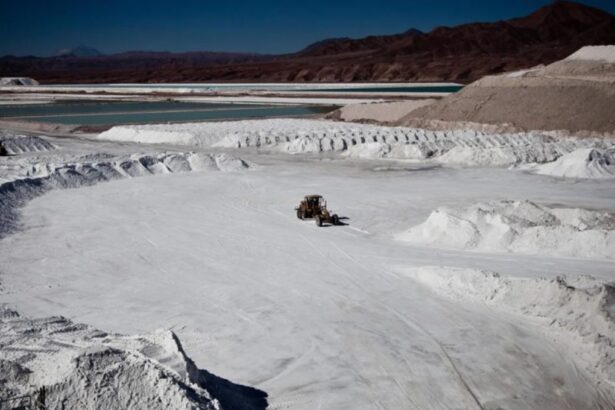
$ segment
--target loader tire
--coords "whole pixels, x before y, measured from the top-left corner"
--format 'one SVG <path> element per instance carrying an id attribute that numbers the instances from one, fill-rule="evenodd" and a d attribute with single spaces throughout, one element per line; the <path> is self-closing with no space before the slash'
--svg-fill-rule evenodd
<path id="1" fill-rule="evenodd" d="M 339 218 L 337 214 L 334 214 L 332 217 L 332 224 L 334 225 L 338 225 L 339 223 Z"/>
<path id="2" fill-rule="evenodd" d="M 320 216 L 315 216 L 314 218 L 317 226 L 321 227 L 322 225 L 322 220 Z"/>
<path id="3" fill-rule="evenodd" d="M 299 208 L 297 211 L 297 217 L 298 219 L 302 219 L 302 220 L 304 219 L 303 214 L 303 213 Z"/>

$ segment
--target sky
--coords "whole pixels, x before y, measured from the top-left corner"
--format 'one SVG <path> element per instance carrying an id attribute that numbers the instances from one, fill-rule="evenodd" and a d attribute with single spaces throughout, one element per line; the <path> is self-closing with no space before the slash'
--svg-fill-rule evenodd
<path id="1" fill-rule="evenodd" d="M 172 1 L 150 0 L 19 0 L 0 0 L 0 54 L 52 56 L 57 50 L 82 45 L 94 47 L 106 54 L 135 50 L 158 51 L 226 51 L 274 54 L 298 51 L 310 43 L 332 37 L 348 37 L 357 38 L 369 35 L 392 34 L 415 28 L 425 31 L 444 25 L 448 26 L 479 21 L 493 21 L 526 15 L 550 2 L 550 0 L 336 0 L 287 1 L 245 0 L 176 0 Z M 603 9 L 615 14 L 615 0 L 581 0 L 582 3 Z"/>

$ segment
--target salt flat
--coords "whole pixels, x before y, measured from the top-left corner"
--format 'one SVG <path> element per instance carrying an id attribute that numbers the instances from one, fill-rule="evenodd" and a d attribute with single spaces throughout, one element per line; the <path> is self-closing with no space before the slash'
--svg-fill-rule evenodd
<path id="1" fill-rule="evenodd" d="M 259 154 L 246 149 L 240 152 L 252 167 L 242 172 L 172 174 L 122 180 L 71 190 L 55 190 L 31 201 L 21 210 L 22 229 L 0 241 L 3 288 L 2 300 L 35 317 L 57 314 L 107 330 L 125 333 L 147 333 L 159 328 L 174 330 L 197 365 L 229 379 L 267 391 L 271 408 L 459 408 L 523 408 L 568 409 L 611 406 L 612 382 L 591 372 L 591 359 L 574 353 L 581 348 L 575 336 L 550 327 L 543 321 L 470 301 L 444 298 L 406 271 L 434 266 L 489 270 L 508 277 L 526 278 L 591 275 L 602 281 L 614 281 L 614 262 L 605 259 L 450 250 L 395 241 L 395 235 L 423 222 L 439 206 L 462 207 L 489 200 L 529 200 L 548 206 L 555 204 L 615 212 L 615 189 L 611 180 L 567 180 L 497 168 L 446 168 L 405 163 Z M 304 194 L 321 193 L 348 225 L 324 228 L 296 219 L 293 209 Z"/>

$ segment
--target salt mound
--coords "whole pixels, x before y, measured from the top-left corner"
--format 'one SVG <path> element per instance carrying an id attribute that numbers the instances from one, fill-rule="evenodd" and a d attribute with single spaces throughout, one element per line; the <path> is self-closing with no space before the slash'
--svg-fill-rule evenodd
<path id="1" fill-rule="evenodd" d="M 420 160 L 424 160 L 431 157 L 436 153 L 429 144 L 420 143 L 404 144 L 389 144 L 381 142 L 368 142 L 366 143 L 354 145 L 349 148 L 341 155 L 348 158 L 371 159 L 380 159 L 384 158 L 395 159 Z"/>
<path id="2" fill-rule="evenodd" d="M 421 267 L 404 272 L 409 276 L 441 295 L 456 301 L 482 303 L 487 304 L 494 308 L 540 319 L 545 326 L 559 342 L 567 344 L 589 371 L 597 371 L 600 378 L 607 378 L 610 383 L 615 383 L 615 283 L 604 283 L 589 277 L 578 277 L 571 281 L 564 278 L 548 279 L 502 277 L 496 273 L 486 272 L 478 270 L 449 267 Z"/>
<path id="3" fill-rule="evenodd" d="M 317 153 L 322 152 L 320 140 L 304 136 L 301 136 L 291 141 L 281 145 L 279 148 L 280 151 L 292 154 L 307 153 Z M 266 141 L 264 142 L 268 145 L 272 143 Z"/>
<path id="4" fill-rule="evenodd" d="M 615 147 L 609 149 L 603 150 L 586 148 L 576 150 L 559 158 L 553 162 L 529 167 L 527 168 L 538 174 L 560 177 L 596 179 L 601 178 L 615 178 Z"/>
<path id="5" fill-rule="evenodd" d="M 236 157 L 224 153 L 208 156 L 214 160 L 215 166 L 218 170 L 227 172 L 232 171 L 237 171 L 249 168 L 248 164 L 242 160 Z M 194 169 L 205 169 L 202 164 L 202 156 L 194 154 L 189 158 Z M 213 165 L 212 163 L 211 165 L 206 167 L 208 169 L 212 169 Z M 198 163 L 200 165 L 195 165 Z"/>
<path id="6" fill-rule="evenodd" d="M 459 209 L 442 207 L 432 212 L 425 222 L 395 236 L 397 240 L 414 244 L 459 249 L 477 250 L 488 252 L 508 252 L 530 254 L 544 254 L 571 257 L 615 259 L 615 215 L 607 213 L 574 208 L 550 208 L 528 201 L 500 201 L 481 204 Z"/>
<path id="7" fill-rule="evenodd" d="M 40 85 L 37 81 L 31 78 L 27 77 L 2 77 L 0 80 L 0 86 L 27 86 Z"/>
<path id="8" fill-rule="evenodd" d="M 609 63 L 615 63 L 615 45 L 607 45 L 603 46 L 587 46 L 583 47 L 565 59 L 566 60 L 576 60 L 603 61 Z"/>
<path id="9" fill-rule="evenodd" d="M 0 136 L 0 145 L 5 149 L 8 154 L 13 155 L 29 152 L 37 152 L 54 150 L 56 147 L 48 141 L 42 138 L 35 136 Z"/>
<path id="10" fill-rule="evenodd" d="M 181 145 L 187 145 L 200 146 L 199 140 L 191 133 L 180 130 L 175 130 L 170 132 L 155 126 L 120 126 L 112 127 L 111 129 L 99 134 L 99 138 L 112 141 L 131 141 L 145 143 L 158 144 L 171 143 Z"/>
<path id="11" fill-rule="evenodd" d="M 251 408 L 256 401 L 266 404 L 266 394 L 251 388 L 252 397 L 245 396 L 244 387 L 228 382 L 224 394 L 215 387 L 219 378 L 197 367 L 186 355 L 176 335 L 169 331 L 159 331 L 153 334 L 140 336 L 111 335 L 81 324 L 76 324 L 63 317 L 52 317 L 41 319 L 24 318 L 2 305 L 0 309 L 0 371 L 3 379 L 0 385 L 0 394 L 4 397 L 30 396 L 35 400 L 41 400 L 39 388 L 45 386 L 44 403 L 47 408 L 92 408 L 109 409 L 113 408 L 174 409 L 221 409 L 228 400 L 244 404 L 244 408 Z M 17 408 L 20 402 L 9 403 Z"/>
<path id="12" fill-rule="evenodd" d="M 391 147 L 389 144 L 378 142 L 370 142 L 372 143 L 367 143 L 350 147 L 344 154 L 344 156 L 351 158 L 375 159 L 380 158 L 385 158 L 391 151 Z"/>

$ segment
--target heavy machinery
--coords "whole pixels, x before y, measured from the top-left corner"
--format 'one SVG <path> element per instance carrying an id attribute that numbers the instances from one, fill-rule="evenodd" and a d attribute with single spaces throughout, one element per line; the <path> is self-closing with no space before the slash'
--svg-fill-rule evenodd
<path id="1" fill-rule="evenodd" d="M 299 219 L 313 218 L 318 226 L 323 226 L 324 223 L 328 223 L 334 225 L 339 225 L 339 216 L 331 213 L 327 208 L 326 202 L 321 195 L 307 195 L 295 210 Z"/>

